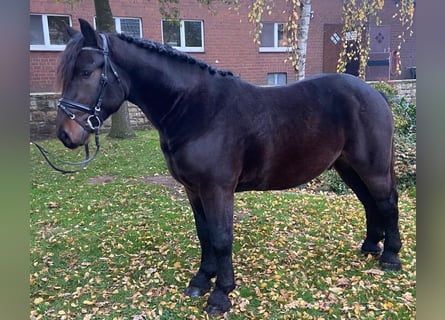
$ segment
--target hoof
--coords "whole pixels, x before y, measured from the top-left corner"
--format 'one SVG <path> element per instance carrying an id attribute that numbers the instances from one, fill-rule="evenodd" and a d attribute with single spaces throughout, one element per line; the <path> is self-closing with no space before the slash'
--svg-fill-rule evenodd
<path id="1" fill-rule="evenodd" d="M 219 289 L 218 288 L 213 291 L 208 300 L 207 305 L 204 310 L 210 315 L 220 315 L 228 311 L 229 311 L 232 306 L 232 304 L 227 294 L 223 293 L 224 292 Z"/>
<path id="2" fill-rule="evenodd" d="M 370 241 L 366 239 L 361 247 L 361 250 L 362 254 L 366 255 L 370 254 L 374 257 L 379 257 L 382 253 L 382 249 L 379 245 L 375 244 Z"/>
<path id="3" fill-rule="evenodd" d="M 373 256 L 374 257 L 380 257 L 382 253 L 382 250 L 366 250 L 362 248 L 361 251 L 362 254 L 366 256 L 367 255 L 369 254 Z"/>
<path id="4" fill-rule="evenodd" d="M 230 310 L 231 305 L 227 307 L 223 306 L 225 307 L 215 305 L 207 304 L 207 305 L 204 310 L 211 316 L 215 316 L 224 314 L 225 313 Z"/>
<path id="5" fill-rule="evenodd" d="M 197 297 L 205 295 L 210 289 L 205 289 L 192 286 L 189 286 L 185 289 L 184 294 L 190 297 Z"/>
<path id="6" fill-rule="evenodd" d="M 402 268 L 402 264 L 399 262 L 394 263 L 390 262 L 386 262 L 380 261 L 380 263 L 382 270 L 387 271 L 400 271 Z"/>
<path id="7" fill-rule="evenodd" d="M 389 271 L 398 271 L 402 269 L 402 265 L 397 255 L 393 254 L 388 254 L 387 252 L 383 252 L 383 253 L 380 259 L 380 263 L 382 270 Z"/>

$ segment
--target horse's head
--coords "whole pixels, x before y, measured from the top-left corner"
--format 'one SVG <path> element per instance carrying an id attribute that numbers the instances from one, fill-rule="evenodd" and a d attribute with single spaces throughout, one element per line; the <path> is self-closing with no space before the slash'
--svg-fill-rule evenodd
<path id="1" fill-rule="evenodd" d="M 58 69 L 58 79 L 62 89 L 62 97 L 59 101 L 56 123 L 57 136 L 65 146 L 72 149 L 87 143 L 91 133 L 97 132 L 105 119 L 118 110 L 120 106 L 126 98 L 126 91 L 115 65 L 111 61 L 107 37 L 103 34 L 96 33 L 89 23 L 79 18 L 81 28 L 80 32 L 67 26 L 67 31 L 71 39 L 62 55 Z"/>

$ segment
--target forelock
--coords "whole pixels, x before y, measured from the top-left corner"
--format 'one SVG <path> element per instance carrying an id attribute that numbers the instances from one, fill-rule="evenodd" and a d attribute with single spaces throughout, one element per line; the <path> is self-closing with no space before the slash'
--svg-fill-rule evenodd
<path id="1" fill-rule="evenodd" d="M 58 65 L 57 70 L 56 86 L 57 90 L 63 90 L 72 79 L 73 79 L 75 66 L 76 61 L 83 46 L 83 37 L 80 32 L 68 41 L 65 49 L 60 56 Z"/>

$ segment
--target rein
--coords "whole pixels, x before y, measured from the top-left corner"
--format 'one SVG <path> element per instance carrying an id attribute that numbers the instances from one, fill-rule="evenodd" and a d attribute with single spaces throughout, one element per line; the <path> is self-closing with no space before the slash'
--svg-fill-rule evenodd
<path id="1" fill-rule="evenodd" d="M 99 129 L 103 123 L 100 114 L 103 98 L 104 90 L 108 83 L 108 78 L 107 74 L 109 66 L 118 82 L 121 83 L 120 78 L 114 66 L 109 57 L 108 43 L 105 34 L 100 34 L 103 41 L 103 49 L 90 47 L 85 47 L 80 50 L 86 50 L 95 51 L 102 54 L 104 57 L 104 65 L 102 69 L 99 91 L 94 106 L 90 107 L 64 98 L 63 97 L 59 99 L 57 107 L 65 113 L 70 119 L 75 121 L 86 130 L 95 134 L 95 141 L 96 149 L 93 155 L 90 157 L 89 147 L 88 142 L 85 146 L 85 160 L 77 162 L 64 161 L 56 158 L 56 161 L 66 165 L 75 166 L 79 166 L 79 169 L 71 170 L 63 169 L 57 166 L 48 157 L 49 153 L 45 148 L 33 141 L 29 142 L 36 146 L 50 166 L 55 170 L 65 174 L 66 173 L 75 173 L 86 167 L 86 165 L 94 159 L 98 153 L 100 148 L 99 137 Z M 70 109 L 78 110 L 89 115 L 85 122 L 80 121 Z"/>
<path id="2" fill-rule="evenodd" d="M 54 156 L 52 157 L 56 160 L 50 160 L 49 157 L 50 153 L 42 146 L 34 141 L 31 141 L 30 144 L 35 145 L 49 165 L 55 170 L 64 174 L 68 173 L 72 173 L 79 172 L 80 170 L 85 168 L 87 164 L 95 158 L 98 153 L 100 149 L 99 136 L 98 131 L 95 134 L 95 139 L 96 149 L 93 155 L 90 157 L 89 145 L 85 143 L 85 160 L 77 162 L 73 162 L 61 160 Z M 72 170 L 68 169 L 64 169 L 57 166 L 54 162 L 59 162 L 64 165 L 74 166 L 78 166 L 81 168 Z"/>

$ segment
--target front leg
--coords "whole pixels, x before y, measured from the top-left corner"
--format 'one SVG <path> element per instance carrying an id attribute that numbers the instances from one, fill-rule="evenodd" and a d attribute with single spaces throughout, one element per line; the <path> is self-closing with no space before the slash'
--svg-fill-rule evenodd
<path id="1" fill-rule="evenodd" d="M 215 254 L 217 265 L 217 276 L 215 288 L 209 298 L 205 310 L 210 314 L 222 314 L 230 309 L 232 305 L 228 295 L 235 287 L 234 275 L 232 259 L 233 239 L 233 216 L 234 196 L 233 191 L 229 188 L 216 187 L 212 188 L 206 188 L 202 193 L 202 201 L 209 231 L 210 239 L 213 250 Z"/>
<path id="2" fill-rule="evenodd" d="M 198 237 L 201 247 L 201 260 L 200 267 L 196 275 L 193 277 L 185 291 L 186 296 L 197 297 L 206 294 L 211 289 L 211 279 L 216 276 L 217 270 L 217 266 L 216 257 L 212 245 L 211 245 L 209 232 L 201 200 L 199 196 L 189 190 L 186 190 L 194 215 L 195 223 Z"/>
<path id="3" fill-rule="evenodd" d="M 228 295 L 235 287 L 234 274 L 232 260 L 233 234 L 233 211 L 234 197 L 233 192 L 230 188 L 214 187 L 201 188 L 200 195 L 200 202 L 204 214 L 199 216 L 196 222 L 197 226 L 198 236 L 200 240 L 202 249 L 201 264 L 200 269 L 197 274 L 192 280 L 189 287 L 206 288 L 207 280 L 216 273 L 216 283 L 215 288 L 208 300 L 208 303 L 205 309 L 209 314 L 220 314 L 229 310 L 232 305 Z M 192 289 L 187 289 L 185 293 L 192 291 Z M 216 263 L 216 270 L 213 269 Z"/>

